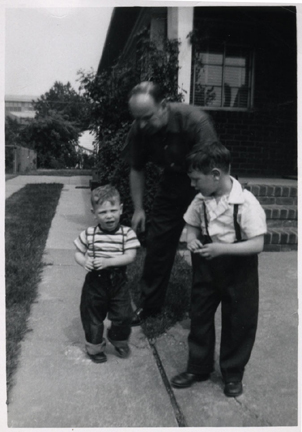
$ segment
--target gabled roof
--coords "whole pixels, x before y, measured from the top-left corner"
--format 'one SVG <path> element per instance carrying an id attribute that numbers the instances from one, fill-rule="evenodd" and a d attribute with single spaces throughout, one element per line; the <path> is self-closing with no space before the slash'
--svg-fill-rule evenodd
<path id="1" fill-rule="evenodd" d="M 137 19 L 143 7 L 116 7 L 113 11 L 106 38 L 100 62 L 98 67 L 97 74 L 104 70 L 113 65 L 116 60 L 123 50 L 130 34 Z"/>

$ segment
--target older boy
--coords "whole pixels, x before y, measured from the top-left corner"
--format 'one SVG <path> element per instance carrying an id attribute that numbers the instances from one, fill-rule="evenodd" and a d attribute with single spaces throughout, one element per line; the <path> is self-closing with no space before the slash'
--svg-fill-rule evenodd
<path id="1" fill-rule="evenodd" d="M 91 360 L 97 363 L 105 362 L 107 358 L 104 352 L 106 343 L 103 337 L 104 326 L 103 322 L 107 314 L 112 323 L 107 335 L 108 339 L 113 345 L 119 357 L 124 358 L 129 356 L 130 350 L 127 342 L 131 332 L 131 319 L 132 311 L 130 297 L 126 284 L 126 266 L 135 260 L 136 250 L 140 245 L 134 232 L 131 228 L 119 224 L 123 208 L 118 191 L 113 187 L 108 185 L 98 187 L 92 191 L 91 198 L 92 208 L 91 210 L 98 225 L 85 229 L 74 242 L 77 249 L 75 253 L 75 260 L 88 271 L 85 280 L 82 292 L 80 309 L 82 322 L 86 338 L 86 351 Z"/>
<path id="2" fill-rule="evenodd" d="M 188 339 L 189 355 L 186 371 L 172 378 L 171 383 L 176 388 L 190 387 L 194 382 L 207 380 L 214 367 L 215 332 L 214 318 L 217 307 L 221 303 L 222 324 L 220 354 L 220 368 L 225 385 L 224 390 L 225 396 L 236 397 L 242 393 L 242 380 L 245 367 L 250 357 L 256 334 L 258 311 L 258 255 L 263 249 L 266 226 L 265 212 L 255 197 L 248 190 L 243 190 L 239 182 L 230 176 L 230 153 L 222 144 L 216 143 L 205 147 L 200 151 L 192 154 L 188 157 L 189 169 L 188 173 L 193 187 L 200 192 L 192 202 L 184 216 L 187 226 L 187 247 L 191 251 L 193 272 L 191 319 L 191 327 Z"/>

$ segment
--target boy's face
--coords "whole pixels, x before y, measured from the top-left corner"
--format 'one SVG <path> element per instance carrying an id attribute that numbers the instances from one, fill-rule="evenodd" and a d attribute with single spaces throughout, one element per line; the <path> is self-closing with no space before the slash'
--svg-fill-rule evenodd
<path id="1" fill-rule="evenodd" d="M 107 231 L 114 231 L 118 225 L 122 212 L 123 207 L 120 203 L 118 199 L 116 199 L 111 203 L 110 201 L 106 201 L 101 204 L 95 206 L 95 208 L 91 210 L 101 228 Z"/>
<path id="2" fill-rule="evenodd" d="M 190 172 L 189 171 L 188 175 L 191 180 L 191 186 L 193 187 L 200 192 L 204 196 L 208 196 L 215 195 L 216 192 L 219 186 L 219 172 L 216 172 L 216 170 L 212 170 L 210 173 L 206 174 L 200 171 L 194 170 Z"/>

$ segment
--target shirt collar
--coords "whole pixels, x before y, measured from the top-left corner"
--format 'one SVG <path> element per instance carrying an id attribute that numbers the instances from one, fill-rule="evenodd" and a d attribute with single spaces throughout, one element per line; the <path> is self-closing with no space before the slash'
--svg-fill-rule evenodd
<path id="1" fill-rule="evenodd" d="M 242 204 L 244 201 L 244 197 L 243 190 L 241 185 L 235 178 L 231 177 L 232 183 L 232 187 L 231 191 L 229 195 L 229 200 L 228 200 L 230 204 Z"/>

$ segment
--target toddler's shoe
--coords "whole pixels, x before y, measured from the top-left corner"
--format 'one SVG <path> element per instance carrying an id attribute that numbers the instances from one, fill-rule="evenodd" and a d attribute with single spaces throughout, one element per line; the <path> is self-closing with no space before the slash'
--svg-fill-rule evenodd
<path id="1" fill-rule="evenodd" d="M 91 360 L 95 363 L 103 363 L 107 361 L 107 357 L 105 353 L 103 352 L 102 352 L 92 355 L 88 353 L 87 354 Z"/>

